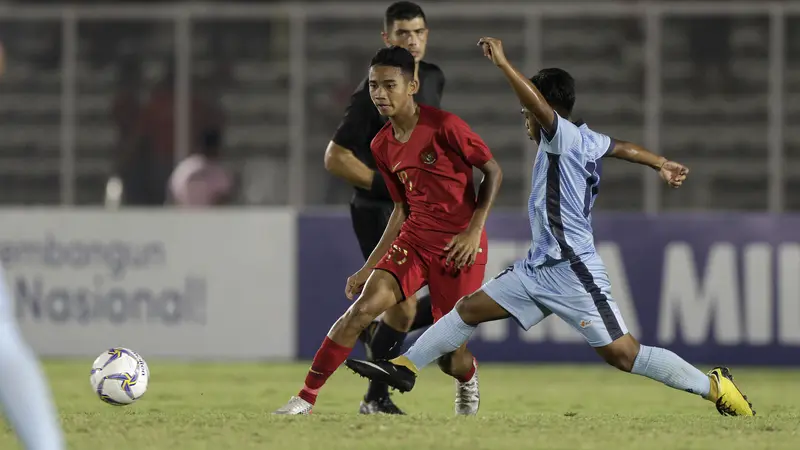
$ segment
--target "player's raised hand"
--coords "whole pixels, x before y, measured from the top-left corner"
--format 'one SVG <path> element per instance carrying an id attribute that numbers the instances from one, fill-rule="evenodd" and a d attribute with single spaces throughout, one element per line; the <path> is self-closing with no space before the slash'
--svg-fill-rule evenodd
<path id="1" fill-rule="evenodd" d="M 661 167 L 659 171 L 660 176 L 673 188 L 679 188 L 686 179 L 689 173 L 689 169 L 681 164 L 673 161 L 666 161 Z"/>
<path id="2" fill-rule="evenodd" d="M 362 268 L 357 272 L 349 277 L 347 281 L 345 292 L 346 295 L 349 300 L 353 300 L 355 296 L 361 293 L 364 286 L 372 271 L 373 270 L 366 270 Z"/>
<path id="3" fill-rule="evenodd" d="M 480 247 L 481 231 L 475 231 L 467 230 L 453 237 L 448 245 L 443 249 L 448 252 L 446 260 L 447 266 L 452 262 L 456 269 L 460 269 L 466 265 L 470 266 L 474 264 L 478 253 L 482 251 Z"/>
<path id="4" fill-rule="evenodd" d="M 501 40 L 490 37 L 483 37 L 479 40 L 478 44 L 482 49 L 485 56 L 494 63 L 498 67 L 508 64 L 508 62 L 504 53 Z"/>

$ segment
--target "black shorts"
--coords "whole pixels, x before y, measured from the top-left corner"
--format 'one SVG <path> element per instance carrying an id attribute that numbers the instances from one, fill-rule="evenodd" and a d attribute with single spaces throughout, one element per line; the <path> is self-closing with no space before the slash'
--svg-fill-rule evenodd
<path id="1" fill-rule="evenodd" d="M 384 204 L 375 202 L 366 205 L 362 204 L 357 206 L 351 203 L 350 208 L 353 227 L 355 233 L 364 259 L 368 259 L 370 255 L 379 242 L 382 236 L 394 208 L 394 203 L 388 203 Z"/>

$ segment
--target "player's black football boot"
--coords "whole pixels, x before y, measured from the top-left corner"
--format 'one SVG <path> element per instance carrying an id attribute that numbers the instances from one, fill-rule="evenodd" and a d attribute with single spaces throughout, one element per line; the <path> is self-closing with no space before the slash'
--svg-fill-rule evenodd
<path id="1" fill-rule="evenodd" d="M 374 362 L 362 360 L 348 359 L 345 363 L 346 366 L 360 376 L 365 377 L 373 381 L 384 383 L 397 390 L 402 393 L 407 392 L 413 389 L 417 375 L 410 368 L 387 361 L 378 361 Z"/>
<path id="2" fill-rule="evenodd" d="M 396 405 L 394 403 L 389 395 L 387 395 L 376 400 L 368 400 L 364 398 L 360 405 L 359 414 L 367 415 L 376 414 L 405 415 L 405 413 Z"/>

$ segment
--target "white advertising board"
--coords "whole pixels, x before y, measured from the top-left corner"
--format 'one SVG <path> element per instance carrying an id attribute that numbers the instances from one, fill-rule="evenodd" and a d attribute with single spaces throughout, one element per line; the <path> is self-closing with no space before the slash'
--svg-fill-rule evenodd
<path id="1" fill-rule="evenodd" d="M 0 259 L 6 273 L 8 292 L 22 331 L 36 352 L 44 356 L 93 356 L 112 346 L 129 346 L 147 357 L 198 359 L 290 359 L 296 353 L 296 215 L 288 210 L 226 210 L 184 211 L 164 209 L 110 212 L 90 210 L 0 210 Z"/>

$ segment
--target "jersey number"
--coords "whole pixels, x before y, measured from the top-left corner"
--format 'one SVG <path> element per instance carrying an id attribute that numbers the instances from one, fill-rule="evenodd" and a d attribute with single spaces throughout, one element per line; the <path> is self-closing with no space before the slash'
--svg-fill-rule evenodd
<path id="1" fill-rule="evenodd" d="M 408 250 L 393 244 L 389 250 L 387 255 L 388 259 L 398 265 L 402 265 L 407 261 L 408 257 Z"/>
<path id="2" fill-rule="evenodd" d="M 599 176 L 596 170 L 597 168 L 597 162 L 593 161 L 589 161 L 585 166 L 585 170 L 591 174 L 586 181 L 586 188 L 584 196 L 584 206 L 583 213 L 584 217 L 588 217 L 590 215 L 593 202 L 599 191 Z"/>
<path id="3" fill-rule="evenodd" d="M 408 179 L 408 175 L 405 171 L 401 171 L 396 174 L 401 182 L 406 188 L 408 192 L 412 192 L 414 186 L 412 181 Z"/>

